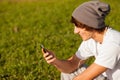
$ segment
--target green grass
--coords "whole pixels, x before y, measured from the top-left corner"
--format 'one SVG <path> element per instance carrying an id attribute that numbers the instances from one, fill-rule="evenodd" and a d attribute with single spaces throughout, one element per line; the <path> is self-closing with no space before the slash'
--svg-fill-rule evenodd
<path id="1" fill-rule="evenodd" d="M 74 9 L 80 4 L 87 0 L 78 0 L 80 1 L 74 0 L 59 0 L 61 1 L 55 0 L 41 0 L 35 1 L 33 0 L 29 1 L 25 1 L 21 0 L 20 2 L 18 1 L 13 0 L 9 1 L 5 0 L 7 1 L 0 2 L 0 80 L 52 80 L 59 80 L 60 76 L 60 72 L 54 67 L 53 66 L 46 63 L 42 56 L 40 45 L 40 44 L 44 44 L 46 48 L 47 48 L 55 52 L 58 57 L 62 59 L 66 59 L 75 53 L 81 41 L 81 38 L 73 33 L 73 26 L 70 22 L 71 14 Z M 107 24 L 111 25 L 114 28 L 120 31 L 119 23 L 120 17 L 119 18 L 120 11 L 119 6 L 120 8 L 119 1 L 119 0 L 114 1 L 110 0 L 104 0 L 109 3 L 110 3 L 112 8 L 111 12 L 109 16 L 106 20 Z M 93 60 L 92 61 L 91 59 L 86 62 L 90 64 Z"/>

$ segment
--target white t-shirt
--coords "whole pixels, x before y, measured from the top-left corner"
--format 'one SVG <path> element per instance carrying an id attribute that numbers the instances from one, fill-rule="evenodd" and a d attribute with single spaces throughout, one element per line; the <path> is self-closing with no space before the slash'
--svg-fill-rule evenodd
<path id="1" fill-rule="evenodd" d="M 97 64 L 105 67 L 109 69 L 105 72 L 107 77 L 108 77 L 109 80 L 120 80 L 120 32 L 114 30 L 110 28 L 109 27 L 106 33 L 105 32 L 104 38 L 102 44 L 100 44 L 94 40 L 92 39 L 86 40 L 88 41 L 83 41 L 80 46 L 77 52 L 76 51 L 76 56 L 81 59 L 84 60 L 85 60 L 92 56 L 95 56 L 95 61 L 93 62 Z"/>

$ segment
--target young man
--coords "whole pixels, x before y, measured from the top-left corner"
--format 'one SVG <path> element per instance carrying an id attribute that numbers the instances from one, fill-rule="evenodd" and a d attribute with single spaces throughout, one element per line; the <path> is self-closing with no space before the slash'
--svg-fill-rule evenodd
<path id="1" fill-rule="evenodd" d="M 108 4 L 98 1 L 99 0 L 96 0 L 92 1 L 86 2 L 79 6 L 74 10 L 72 14 L 72 19 L 71 21 L 74 25 L 75 23 L 74 33 L 79 34 L 81 37 L 83 41 L 80 46 L 76 52 L 72 57 L 67 60 L 60 60 L 56 57 L 54 53 L 50 51 L 44 52 L 44 50 L 43 48 L 42 51 L 44 53 L 44 57 L 47 62 L 48 63 L 53 65 L 59 70 L 62 72 L 61 79 L 62 80 L 105 80 L 105 77 L 107 77 L 107 80 L 120 80 L 120 39 L 120 32 L 117 31 L 112 29 L 107 26 L 106 26 L 104 21 L 106 16 L 110 11 L 110 7 Z M 95 61 L 87 68 L 83 67 L 83 65 L 86 59 L 87 59 L 92 56 L 96 57 L 95 58 Z"/>

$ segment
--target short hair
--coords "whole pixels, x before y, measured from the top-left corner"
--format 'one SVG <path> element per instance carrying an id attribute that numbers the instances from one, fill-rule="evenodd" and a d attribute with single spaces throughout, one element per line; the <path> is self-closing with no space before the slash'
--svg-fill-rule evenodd
<path id="1" fill-rule="evenodd" d="M 86 29 L 88 31 L 95 31 L 100 33 L 104 31 L 105 30 L 107 26 L 103 27 L 99 29 L 96 29 L 87 25 L 82 23 L 78 21 L 72 16 L 71 19 L 71 23 L 75 24 L 76 27 L 78 27 Z"/>

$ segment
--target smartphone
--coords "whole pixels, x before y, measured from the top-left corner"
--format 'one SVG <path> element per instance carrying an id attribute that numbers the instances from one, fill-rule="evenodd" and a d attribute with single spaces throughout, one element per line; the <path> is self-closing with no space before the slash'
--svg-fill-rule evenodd
<path id="1" fill-rule="evenodd" d="M 42 44 L 40 46 L 43 50 L 45 54 L 47 52 L 47 50 Z"/>

